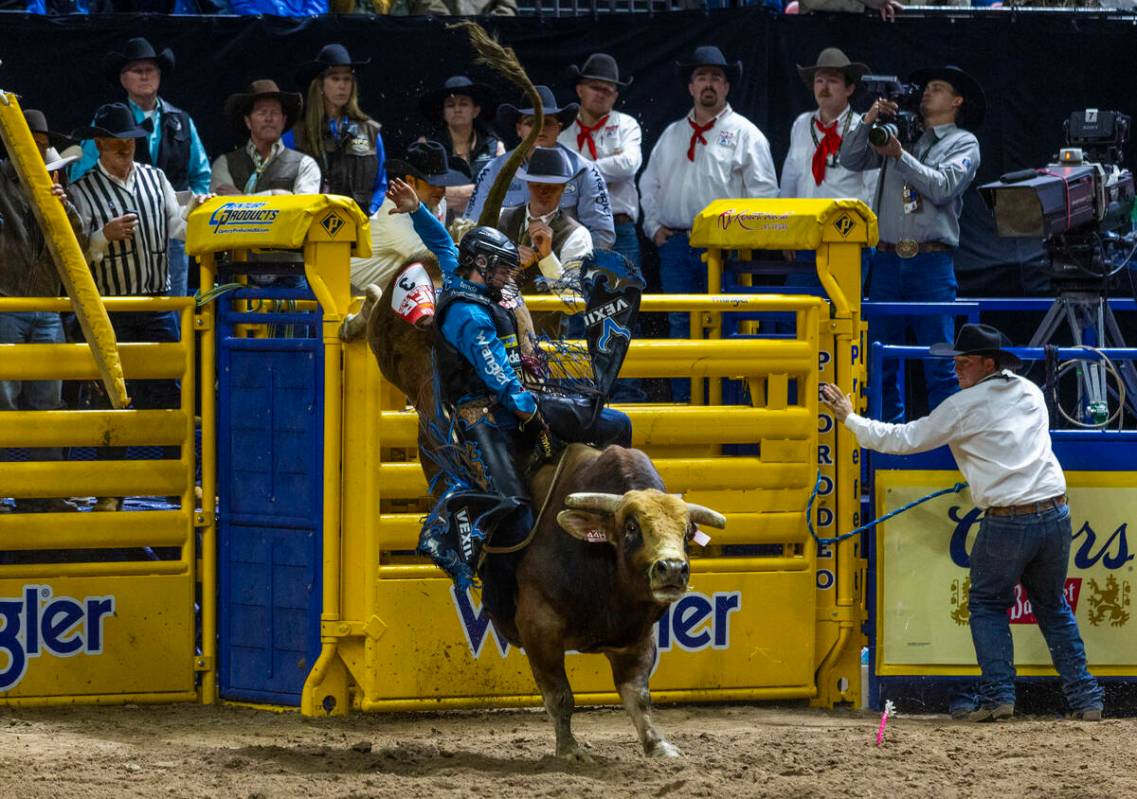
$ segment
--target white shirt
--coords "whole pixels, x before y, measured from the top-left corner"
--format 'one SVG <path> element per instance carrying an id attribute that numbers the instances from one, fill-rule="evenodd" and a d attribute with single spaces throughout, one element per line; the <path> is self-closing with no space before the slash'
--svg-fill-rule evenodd
<path id="1" fill-rule="evenodd" d="M 315 160 L 306 154 L 302 155 L 292 190 L 292 194 L 314 194 L 321 192 L 321 175 L 319 166 Z M 244 186 L 236 186 L 229 170 L 227 158 L 223 154 L 213 162 L 210 186 L 215 193 L 219 187 L 225 185 L 232 186 L 243 194 Z M 271 145 L 268 158 L 263 162 L 266 167 L 279 153 L 286 149 L 282 141 L 278 140 Z M 260 156 L 251 140 L 247 140 L 245 151 L 252 159 L 254 164 L 261 163 Z M 264 190 L 251 196 L 268 195 L 277 193 L 281 190 Z"/>
<path id="2" fill-rule="evenodd" d="M 686 118 L 676 121 L 667 127 L 652 151 L 648 164 L 640 180 L 640 190 L 644 233 L 651 239 L 661 226 L 683 230 L 689 229 L 695 216 L 714 200 L 734 198 L 777 198 L 778 182 L 767 138 L 750 121 L 734 112 L 728 104 L 716 119 L 714 127 L 702 134 L 707 144 L 696 143 L 694 162 L 688 160 L 687 155 L 693 131 Z"/>
<path id="3" fill-rule="evenodd" d="M 186 231 L 186 218 L 188 214 L 189 206 L 183 207 L 179 206 L 176 192 L 162 171 L 156 169 L 163 197 L 163 211 L 166 221 L 168 239 L 184 240 Z M 108 243 L 103 230 L 99 228 L 90 232 L 88 247 L 85 254 L 88 262 L 92 264 L 99 264 L 107 253 Z M 133 166 L 124 181 L 106 170 L 100 159 L 95 167 L 111 182 L 121 187 L 131 194 L 135 193 L 138 170 Z M 70 195 L 85 229 L 90 229 L 95 210 L 89 206 L 83 193 L 71 191 Z"/>
<path id="4" fill-rule="evenodd" d="M 634 179 L 642 164 L 642 132 L 639 124 L 632 116 L 613 110 L 607 116 L 607 120 L 603 127 L 591 133 L 597 156 L 594 162 L 607 184 L 612 213 L 629 215 L 636 222 L 639 217 L 639 198 Z M 558 142 L 587 160 L 593 160 L 587 141 L 577 144 L 580 131 L 580 117 L 558 136 Z"/>
<path id="5" fill-rule="evenodd" d="M 370 233 L 372 249 L 372 256 L 368 258 L 351 258 L 351 283 L 353 292 L 361 293 L 367 285 L 374 283 L 382 289 L 397 269 L 416 253 L 426 250 L 426 246 L 415 230 L 410 214 L 389 214 L 396 204 L 390 199 L 385 197 L 382 204 L 370 218 Z"/>
<path id="6" fill-rule="evenodd" d="M 789 150 L 783 166 L 780 196 L 784 198 L 847 198 L 860 199 L 871 209 L 880 173 L 878 169 L 856 172 L 839 165 L 827 165 L 824 178 L 820 186 L 816 183 L 812 171 L 813 158 L 823 134 L 813 122 L 819 118 L 817 112 L 806 112 L 796 119 L 791 130 Z M 860 114 L 853 113 L 851 107 L 847 107 L 837 119 L 837 133 L 843 137 L 862 124 Z M 816 135 L 816 143 L 811 127 Z"/>
<path id="7" fill-rule="evenodd" d="M 564 274 L 563 263 L 584 258 L 593 253 L 593 246 L 592 237 L 587 228 L 581 225 L 571 232 L 562 245 L 559 254 L 555 250 L 537 262 L 538 267 L 545 278 L 551 281 L 561 280 Z M 532 216 L 528 205 L 526 205 L 522 231 L 528 230 L 531 220 L 536 219 L 547 224 L 556 212 L 536 217 Z"/>
<path id="8" fill-rule="evenodd" d="M 982 508 L 1022 505 L 1064 495 L 1066 487 L 1063 471 L 1051 448 L 1048 415 L 1042 392 L 1035 384 L 1008 371 L 1003 371 L 949 397 L 927 416 L 903 425 L 890 424 L 851 414 L 844 421 L 862 447 L 890 454 L 913 454 L 948 444 L 960 470 L 968 482 L 975 504 Z"/>

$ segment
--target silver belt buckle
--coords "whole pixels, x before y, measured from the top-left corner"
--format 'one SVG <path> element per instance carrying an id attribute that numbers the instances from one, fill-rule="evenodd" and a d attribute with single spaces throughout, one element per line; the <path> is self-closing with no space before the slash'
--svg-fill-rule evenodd
<path id="1" fill-rule="evenodd" d="M 919 252 L 919 243 L 911 239 L 900 239 L 895 246 L 895 251 L 898 256 L 905 259 L 909 259 L 915 257 Z"/>

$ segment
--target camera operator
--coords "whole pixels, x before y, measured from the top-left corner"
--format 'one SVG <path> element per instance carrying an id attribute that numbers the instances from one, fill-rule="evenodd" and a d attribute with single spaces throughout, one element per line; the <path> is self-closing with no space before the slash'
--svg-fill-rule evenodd
<path id="1" fill-rule="evenodd" d="M 851 171 L 881 168 L 874 208 L 879 220 L 880 240 L 870 266 L 868 297 L 876 302 L 954 302 L 957 288 L 952 256 L 959 243 L 959 221 L 964 193 L 979 170 L 980 152 L 977 139 L 970 131 L 981 125 L 987 105 L 980 84 L 956 66 L 918 71 L 910 80 L 924 87 L 919 109 L 924 132 L 908 151 L 891 131 L 883 145 L 870 142 L 870 132 L 900 112 L 897 103 L 879 98 L 842 143 L 839 159 L 843 166 Z M 925 346 L 952 338 L 953 318 L 947 315 L 883 316 L 873 321 L 869 338 L 888 344 L 905 344 L 907 329 L 911 329 L 917 345 Z M 950 364 L 925 360 L 924 369 L 930 411 L 957 390 Z M 904 400 L 898 389 L 897 361 L 887 359 L 880 377 L 883 390 L 883 420 L 893 422 L 904 421 Z"/>

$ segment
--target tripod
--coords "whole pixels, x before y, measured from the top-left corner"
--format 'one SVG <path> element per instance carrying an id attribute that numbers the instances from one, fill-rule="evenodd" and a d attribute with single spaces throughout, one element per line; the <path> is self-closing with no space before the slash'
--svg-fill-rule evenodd
<path id="1" fill-rule="evenodd" d="M 1064 321 L 1071 332 L 1075 346 L 1109 347 L 1124 348 L 1126 344 L 1104 291 L 1079 288 L 1062 288 L 1029 343 L 1029 347 L 1041 347 L 1051 343 Z M 1103 361 L 1088 361 L 1079 366 L 1078 405 L 1092 421 L 1101 421 L 1108 417 L 1108 394 L 1117 394 L 1107 386 L 1107 369 Z M 1118 373 L 1125 386 L 1126 404 L 1132 414 L 1137 415 L 1137 369 L 1132 361 L 1122 361 L 1117 364 Z"/>

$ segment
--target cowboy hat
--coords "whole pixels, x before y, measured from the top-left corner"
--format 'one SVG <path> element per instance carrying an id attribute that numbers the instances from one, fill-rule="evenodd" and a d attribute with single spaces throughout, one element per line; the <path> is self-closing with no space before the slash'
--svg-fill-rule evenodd
<path id="1" fill-rule="evenodd" d="M 175 67 L 175 58 L 171 48 L 166 48 L 158 53 L 148 40 L 142 37 L 136 37 L 128 40 L 122 52 L 109 52 L 105 58 L 105 76 L 113 83 L 118 84 L 120 75 L 124 68 L 131 62 L 143 60 L 154 60 L 164 76 L 168 75 Z"/>
<path id="2" fill-rule="evenodd" d="M 419 109 L 426 118 L 436 123 L 442 123 L 444 101 L 451 96 L 467 96 L 481 108 L 480 117 L 487 120 L 491 119 L 495 108 L 495 102 L 492 90 L 486 85 L 475 82 L 463 75 L 456 75 L 445 80 L 441 86 L 425 93 L 420 99 Z"/>
<path id="3" fill-rule="evenodd" d="M 538 147 L 533 150 L 528 162 L 518 168 L 516 175 L 518 179 L 530 183 L 557 184 L 564 184 L 570 181 L 573 176 L 572 167 L 567 158 L 559 148 L 544 148 Z"/>
<path id="4" fill-rule="evenodd" d="M 560 121 L 562 128 L 567 127 L 574 121 L 579 110 L 579 103 L 570 103 L 563 107 L 558 107 L 553 92 L 548 86 L 539 85 L 535 87 L 539 96 L 545 116 L 554 116 Z M 527 116 L 534 116 L 536 111 L 534 107 L 518 107 L 504 102 L 497 110 L 496 116 L 499 131 L 512 131 L 520 118 Z M 527 102 L 529 97 L 525 96 L 522 102 Z"/>
<path id="5" fill-rule="evenodd" d="M 729 64 L 719 48 L 715 46 L 701 46 L 696 48 L 691 58 L 687 61 L 677 62 L 677 68 L 686 85 L 690 83 L 691 77 L 696 69 L 707 66 L 719 67 L 723 70 L 729 83 L 736 83 L 740 80 L 742 73 L 742 64 L 740 60 Z"/>
<path id="6" fill-rule="evenodd" d="M 139 139 L 148 137 L 149 133 L 137 123 L 130 108 L 125 103 L 110 103 L 102 106 L 97 109 L 91 124 L 87 127 L 79 128 L 72 132 L 72 138 L 77 139 L 110 138 L 121 139 Z"/>
<path id="7" fill-rule="evenodd" d="M 993 358 L 1001 368 L 1017 369 L 1021 364 L 1021 360 L 1014 354 L 1005 350 L 1012 345 L 1011 340 L 992 325 L 970 323 L 961 326 L 954 343 L 943 342 L 932 345 L 929 349 L 929 353 L 934 356 L 949 357 L 960 355 L 981 355 Z"/>
<path id="8" fill-rule="evenodd" d="M 573 78 L 574 85 L 584 80 L 597 80 L 612 83 L 622 88 L 628 87 L 634 79 L 629 75 L 626 81 L 621 81 L 619 67 L 614 57 L 604 53 L 594 53 L 588 57 L 582 66 L 570 65 L 569 71 Z"/>
<path id="9" fill-rule="evenodd" d="M 835 47 L 830 47 L 821 51 L 817 59 L 817 63 L 812 66 L 797 65 L 799 75 L 806 86 L 812 88 L 816 73 L 821 70 L 832 70 L 840 72 L 844 75 L 846 82 L 856 84 L 863 75 L 871 71 L 867 64 L 859 62 L 851 62 L 843 51 Z"/>
<path id="10" fill-rule="evenodd" d="M 371 63 L 370 58 L 357 61 L 352 59 L 347 49 L 342 44 L 334 43 L 323 46 L 315 60 L 302 64 L 295 73 L 296 79 L 300 86 L 306 89 L 310 82 L 331 67 L 340 66 L 347 66 L 353 69 Z"/>
<path id="11" fill-rule="evenodd" d="M 24 116 L 31 132 L 45 134 L 48 138 L 49 145 L 60 151 L 76 143 L 74 139 L 61 133 L 50 130 L 45 114 L 41 111 L 36 109 L 24 109 Z"/>
<path id="12" fill-rule="evenodd" d="M 445 147 L 438 142 L 427 140 L 411 144 L 407 149 L 404 158 L 387 159 L 386 166 L 388 174 L 399 177 L 411 175 L 435 187 L 445 187 L 467 185 L 472 182 L 468 168 L 463 171 L 464 162 L 459 159 L 449 159 Z"/>
<path id="13" fill-rule="evenodd" d="M 930 68 L 917 71 L 910 76 L 910 81 L 925 87 L 933 80 L 941 80 L 950 84 L 956 92 L 964 97 L 964 103 L 957 118 L 957 125 L 972 130 L 979 128 L 984 120 L 987 108 L 985 94 L 977 81 L 957 66 L 948 65 L 940 68 Z"/>
<path id="14" fill-rule="evenodd" d="M 226 100 L 224 106 L 224 114 L 232 126 L 242 132 L 246 132 L 247 128 L 244 122 L 244 117 L 249 115 L 257 99 L 275 99 L 280 101 L 285 118 L 284 129 L 289 130 L 300 116 L 303 106 L 302 94 L 282 91 L 272 79 L 260 79 L 250 83 L 245 92 L 232 94 Z"/>
<path id="15" fill-rule="evenodd" d="M 50 173 L 61 169 L 78 160 L 81 154 L 81 149 L 77 153 L 75 148 L 71 148 L 69 154 L 63 156 L 58 152 L 55 147 L 49 147 L 46 151 L 44 158 L 46 170 Z"/>

